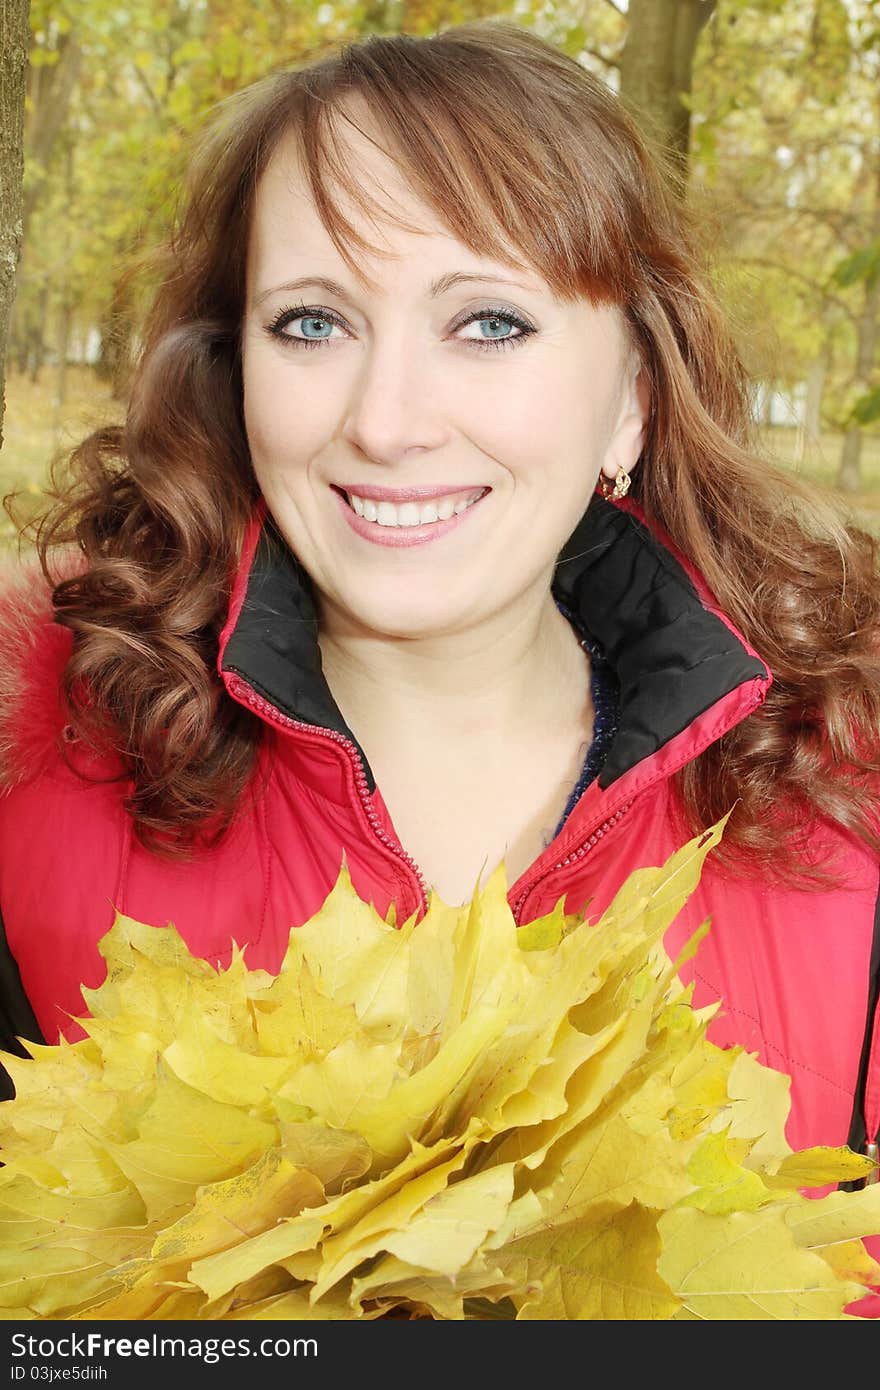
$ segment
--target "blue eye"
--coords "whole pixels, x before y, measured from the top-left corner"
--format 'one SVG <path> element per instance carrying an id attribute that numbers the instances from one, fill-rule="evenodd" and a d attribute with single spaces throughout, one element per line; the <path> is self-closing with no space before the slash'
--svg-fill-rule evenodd
<path id="1" fill-rule="evenodd" d="M 514 326 L 509 321 L 496 317 L 488 319 L 481 319 L 477 321 L 480 326 L 481 332 L 485 338 L 492 339 L 509 336 Z"/>
<path id="2" fill-rule="evenodd" d="M 456 332 L 475 324 L 479 333 L 475 335 L 462 335 L 462 340 L 479 350 L 503 349 L 519 345 L 536 331 L 533 326 L 511 310 L 485 308 L 473 313 L 457 326 Z"/>
<path id="3" fill-rule="evenodd" d="M 324 338 L 330 336 L 334 325 L 325 319 L 315 316 L 303 316 L 299 321 L 301 325 L 302 335 L 307 338 Z"/>
<path id="4" fill-rule="evenodd" d="M 287 307 L 279 311 L 267 328 L 269 335 L 287 345 L 310 348 L 318 347 L 330 341 L 335 327 L 344 329 L 343 321 L 325 310 L 311 309 L 302 304 L 294 308 Z M 299 324 L 300 331 L 295 333 L 287 331 L 294 324 Z"/>
<path id="5" fill-rule="evenodd" d="M 313 349 L 329 344 L 341 335 L 333 334 L 336 327 L 346 336 L 349 331 L 344 321 L 332 311 L 318 307 L 300 304 L 280 309 L 266 329 L 267 334 L 276 341 L 298 349 Z M 452 329 L 452 334 L 471 348 L 482 351 L 501 350 L 518 346 L 538 330 L 511 309 L 486 306 L 469 315 Z M 477 330 L 476 334 L 465 334 L 461 331 L 475 324 Z M 292 325 L 298 325 L 298 332 L 288 331 Z"/>

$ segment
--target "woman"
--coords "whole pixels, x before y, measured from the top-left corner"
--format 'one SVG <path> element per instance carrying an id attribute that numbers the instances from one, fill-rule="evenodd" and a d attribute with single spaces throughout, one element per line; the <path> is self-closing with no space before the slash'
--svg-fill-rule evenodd
<path id="1" fill-rule="evenodd" d="M 516 921 L 527 922 L 557 904 L 597 915 L 636 866 L 657 862 L 736 803 L 723 848 L 667 942 L 672 951 L 704 916 L 715 923 L 696 963 L 696 1003 L 724 1000 L 710 1036 L 744 1046 L 792 1077 L 791 1144 L 875 1144 L 880 1112 L 877 933 L 878 839 L 873 802 L 879 710 L 875 547 L 750 452 L 746 384 L 699 268 L 681 209 L 616 99 L 585 71 L 525 31 L 495 23 L 451 29 L 431 39 L 374 38 L 305 70 L 271 77 L 228 103 L 192 167 L 187 201 L 152 312 L 125 427 L 100 431 L 74 453 L 79 480 L 41 530 L 41 553 L 51 589 L 31 578 L 4 595 L 0 900 L 9 947 L 4 971 L 9 1029 L 55 1040 L 103 972 L 96 945 L 117 909 L 146 922 L 174 921 L 194 952 L 224 963 L 236 939 L 253 967 L 277 968 L 289 929 L 317 911 L 346 860 L 358 893 L 398 921 L 424 912 L 429 891 L 459 903 L 503 857 Z M 70 539 L 80 558 L 62 573 Z"/>

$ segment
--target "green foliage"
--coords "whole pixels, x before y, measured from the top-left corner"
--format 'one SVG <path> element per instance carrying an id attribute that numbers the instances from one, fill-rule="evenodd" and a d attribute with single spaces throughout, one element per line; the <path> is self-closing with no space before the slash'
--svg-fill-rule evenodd
<path id="1" fill-rule="evenodd" d="M 880 238 L 870 244 L 855 251 L 838 263 L 833 272 L 832 278 L 836 284 L 846 287 L 862 282 L 869 286 L 873 286 L 880 275 Z"/>
<path id="2" fill-rule="evenodd" d="M 854 380 L 869 291 L 876 277 L 876 208 L 880 186 L 880 111 L 876 98 L 876 61 L 872 55 L 880 14 L 875 4 L 814 0 L 783 4 L 722 0 L 699 50 L 695 78 L 692 170 L 695 185 L 711 189 L 718 227 L 714 250 L 721 267 L 720 283 L 751 369 L 761 378 L 790 386 L 806 381 L 818 359 L 823 362 L 822 424 L 827 428 L 846 428 L 852 417 L 853 394 L 863 388 Z"/>
<path id="3" fill-rule="evenodd" d="M 77 44 L 82 60 L 60 131 L 43 166 L 30 149 L 25 180 L 34 200 L 22 262 L 14 332 L 53 342 L 63 309 L 80 335 L 113 319 L 128 333 L 134 333 L 141 304 L 120 293 L 123 272 L 164 237 L 173 215 L 189 140 L 216 103 L 254 78 L 370 32 L 429 33 L 467 19 L 510 14 L 613 82 L 628 22 L 607 0 L 560 0 L 552 6 L 483 0 L 337 0 L 333 3 L 215 0 L 32 0 L 30 141 L 52 95 L 44 79 L 56 71 L 65 45 Z M 700 39 L 690 96 L 692 199 L 714 209 L 713 252 L 721 291 L 749 364 L 761 378 L 789 384 L 804 380 L 818 355 L 827 360 L 823 419 L 829 427 L 872 418 L 868 404 L 851 417 L 854 383 L 859 313 L 878 272 L 873 212 L 880 133 L 876 86 L 880 7 L 864 0 L 721 0 Z"/>
<path id="4" fill-rule="evenodd" d="M 859 425 L 866 426 L 880 419 L 880 386 L 859 398 L 854 405 L 852 411 L 852 417 Z"/>
<path id="5" fill-rule="evenodd" d="M 339 0 L 332 4 L 278 4 L 273 0 L 255 0 L 244 8 L 233 0 L 212 0 L 208 6 L 189 0 L 95 0 L 87 5 L 80 0 L 36 0 L 32 8 L 32 69 L 57 67 L 63 43 L 75 42 L 83 57 L 64 123 L 44 169 L 31 158 L 28 174 L 41 188 L 30 222 L 20 284 L 18 322 L 35 321 L 44 340 L 51 340 L 60 304 L 68 304 L 81 331 L 102 323 L 118 294 L 120 281 L 130 264 L 148 261 L 148 252 L 166 236 L 174 213 L 189 140 L 219 100 L 269 72 L 298 63 L 337 43 L 388 27 L 424 33 L 442 24 L 504 11 L 506 6 L 476 0 L 431 4 L 423 0 L 382 6 Z M 31 83 L 31 128 L 51 95 L 48 88 Z M 133 330 L 138 306 L 128 305 Z"/>
<path id="6" fill-rule="evenodd" d="M 837 81 L 844 81 L 851 65 L 850 15 L 843 0 L 815 0 L 810 35 L 812 63 L 821 65 L 826 76 Z"/>

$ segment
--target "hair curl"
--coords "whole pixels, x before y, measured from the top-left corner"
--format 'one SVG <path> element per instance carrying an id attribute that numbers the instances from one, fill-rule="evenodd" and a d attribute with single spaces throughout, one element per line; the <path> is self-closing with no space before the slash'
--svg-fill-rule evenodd
<path id="1" fill-rule="evenodd" d="M 651 382 L 651 417 L 633 491 L 647 515 L 701 571 L 721 606 L 768 663 L 775 679 L 766 704 L 677 775 L 683 811 L 694 830 L 715 820 L 737 802 L 724 847 L 779 872 L 781 845 L 802 853 L 816 817 L 842 825 L 876 851 L 880 846 L 869 787 L 876 785 L 880 694 L 876 544 L 870 536 L 844 523 L 829 501 L 761 460 L 752 442 L 747 382 L 713 297 L 682 202 L 621 102 L 597 79 L 537 37 L 504 21 L 456 26 L 427 39 L 375 36 L 309 66 L 272 75 L 225 102 L 191 163 L 180 218 L 166 249 L 123 428 L 100 430 L 71 456 L 78 480 L 42 522 L 37 541 L 46 575 L 51 547 L 73 541 L 85 556 L 84 570 L 53 588 L 58 620 L 75 633 L 65 688 L 81 736 L 112 742 L 133 781 L 129 809 L 144 842 L 178 852 L 227 828 L 255 766 L 261 726 L 223 694 L 215 669 L 217 643 L 244 528 L 257 496 L 243 423 L 239 345 L 249 224 L 258 180 L 283 136 L 296 138 L 320 216 L 350 267 L 368 246 L 340 212 L 339 189 L 370 216 L 375 206 L 347 167 L 339 138 L 358 94 L 412 187 L 468 248 L 509 260 L 512 248 L 560 294 L 621 306 Z"/>

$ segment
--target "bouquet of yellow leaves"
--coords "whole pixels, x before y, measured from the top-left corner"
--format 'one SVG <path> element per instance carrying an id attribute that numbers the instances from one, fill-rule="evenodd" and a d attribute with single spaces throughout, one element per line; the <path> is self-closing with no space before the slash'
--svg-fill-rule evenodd
<path id="1" fill-rule="evenodd" d="M 865 1177 L 874 1165 L 845 1149 L 792 1153 L 783 1137 L 789 1082 L 739 1049 L 719 1050 L 704 1039 L 711 1010 L 694 1011 L 662 946 L 663 934 L 694 888 L 723 823 L 677 852 L 663 867 L 634 873 L 596 926 L 561 910 L 517 930 L 507 904 L 503 866 L 466 907 L 451 908 L 434 897 L 423 921 L 394 926 L 357 898 L 345 869 L 317 917 L 293 931 L 279 975 L 249 970 L 240 951 L 225 972 L 190 956 L 177 932 L 119 918 L 102 943 L 107 981 L 86 996 L 85 1040 L 31 1049 L 32 1061 L 4 1056 L 18 1094 L 0 1108 L 0 1309 L 5 1317 L 104 1319 L 371 1319 L 388 1316 L 470 1319 L 838 1318 L 880 1273 L 859 1239 L 880 1229 L 880 1185 L 810 1200 L 799 1189 Z"/>

